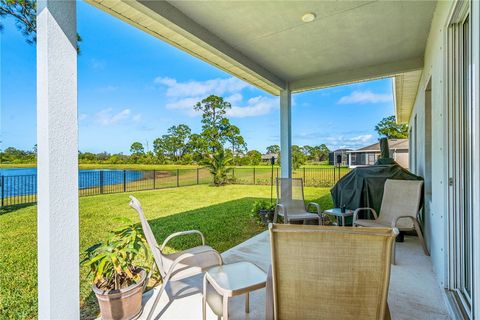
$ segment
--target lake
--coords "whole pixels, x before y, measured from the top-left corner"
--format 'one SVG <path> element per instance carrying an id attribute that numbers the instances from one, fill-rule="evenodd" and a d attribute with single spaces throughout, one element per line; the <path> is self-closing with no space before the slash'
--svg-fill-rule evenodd
<path id="1" fill-rule="evenodd" d="M 4 198 L 26 195 L 36 194 L 37 188 L 37 168 L 4 168 L 0 170 L 0 196 Z M 137 181 L 143 179 L 145 173 L 141 171 L 129 170 L 115 170 L 97 169 L 93 170 L 79 170 L 79 190 L 102 186 L 108 186 L 115 185 Z"/>

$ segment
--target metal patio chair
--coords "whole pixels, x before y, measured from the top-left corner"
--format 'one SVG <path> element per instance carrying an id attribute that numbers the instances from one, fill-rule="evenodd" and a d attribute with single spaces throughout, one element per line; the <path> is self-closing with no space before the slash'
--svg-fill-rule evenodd
<path id="1" fill-rule="evenodd" d="M 197 230 L 192 230 L 173 233 L 165 239 L 161 246 L 158 246 L 156 239 L 146 218 L 140 203 L 135 197 L 131 196 L 130 207 L 136 210 L 139 216 L 144 234 L 154 259 L 154 264 L 157 267 L 162 278 L 162 284 L 159 292 L 156 297 L 152 307 L 149 312 L 147 319 L 151 319 L 162 294 L 164 291 L 169 281 L 179 280 L 199 274 L 210 267 L 223 264 L 222 258 L 218 252 L 209 246 L 205 245 L 205 239 L 203 234 Z M 170 254 L 166 254 L 164 250 L 169 241 L 176 237 L 194 234 L 199 235 L 203 245 L 187 249 L 183 251 Z"/>
<path id="2" fill-rule="evenodd" d="M 418 219 L 418 215 L 420 208 L 420 203 L 422 195 L 422 191 L 423 181 L 415 180 L 398 180 L 386 179 L 384 190 L 379 216 L 373 208 L 359 208 L 354 211 L 353 218 L 353 227 L 390 227 L 397 228 L 401 231 L 411 231 L 415 230 L 422 245 L 425 255 L 429 255 Z M 361 211 L 371 211 L 375 220 L 362 219 L 358 219 L 358 213 Z M 395 263 L 395 254 L 392 261 Z"/>
<path id="3" fill-rule="evenodd" d="M 269 228 L 272 260 L 272 267 L 267 278 L 266 299 L 266 320 L 297 319 L 315 319 L 376 320 L 391 319 L 387 301 L 390 277 L 392 249 L 398 230 L 390 228 L 359 228 L 305 225 L 296 225 L 270 224 Z"/>
<path id="4" fill-rule="evenodd" d="M 273 222 L 276 223 L 279 216 L 283 218 L 285 224 L 295 221 L 303 221 L 304 223 L 309 220 L 317 220 L 319 225 L 321 222 L 321 208 L 318 203 L 310 202 L 305 206 L 303 187 L 303 179 L 299 178 L 276 178 L 277 200 Z M 309 212 L 310 207 L 314 207 L 316 212 L 316 213 Z"/>

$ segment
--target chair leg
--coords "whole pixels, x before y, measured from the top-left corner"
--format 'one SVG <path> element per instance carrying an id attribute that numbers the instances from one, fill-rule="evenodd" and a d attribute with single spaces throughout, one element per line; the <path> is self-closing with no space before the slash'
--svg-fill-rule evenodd
<path id="1" fill-rule="evenodd" d="M 228 303 L 229 301 L 228 296 L 224 295 L 223 298 L 223 320 L 227 320 L 229 319 L 228 310 Z"/>
<path id="2" fill-rule="evenodd" d="M 206 320 L 206 305 L 207 287 L 207 283 L 206 276 L 204 276 L 203 283 L 203 289 L 202 306 L 202 320 Z"/>
<path id="3" fill-rule="evenodd" d="M 430 256 L 430 255 L 426 246 L 426 245 L 421 228 L 417 220 L 415 220 L 414 223 L 415 229 L 416 231 L 423 248 L 424 252 L 426 256 Z"/>
<path id="4" fill-rule="evenodd" d="M 392 258 L 391 256 L 392 264 L 395 265 L 396 263 L 396 245 L 395 240 L 392 245 Z"/>
<path id="5" fill-rule="evenodd" d="M 146 319 L 148 320 L 152 319 L 152 317 L 157 306 L 161 296 L 165 288 L 165 284 L 166 286 L 165 282 L 161 287 L 159 292 L 156 297 L 154 302 L 150 310 Z"/>
<path id="6" fill-rule="evenodd" d="M 165 290 L 168 283 L 171 275 L 169 274 L 167 274 L 163 280 L 163 282 L 159 292 L 152 306 L 146 319 L 146 320 L 150 320 L 151 319 L 158 304 L 162 294 Z"/>

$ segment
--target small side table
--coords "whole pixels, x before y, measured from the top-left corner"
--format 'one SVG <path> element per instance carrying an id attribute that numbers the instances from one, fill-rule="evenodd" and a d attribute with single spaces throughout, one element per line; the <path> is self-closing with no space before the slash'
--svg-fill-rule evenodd
<path id="1" fill-rule="evenodd" d="M 342 226 L 345 226 L 345 217 L 347 217 L 352 216 L 354 211 L 349 209 L 346 209 L 346 212 L 344 213 L 341 212 L 341 208 L 333 208 L 331 209 L 330 209 L 323 211 L 323 214 L 327 214 L 329 215 L 336 216 L 337 220 L 337 222 L 339 222 L 339 218 L 341 218 L 342 224 Z"/>
<path id="2" fill-rule="evenodd" d="M 204 320 L 206 319 L 206 306 L 207 302 L 217 316 L 223 316 L 223 320 L 228 320 L 228 304 L 229 298 L 243 294 L 245 294 L 245 312 L 249 314 L 249 292 L 266 287 L 266 280 L 267 276 L 265 272 L 255 265 L 248 262 L 236 262 L 238 263 L 227 264 L 210 268 L 205 274 L 203 285 L 202 316 Z M 218 295 L 221 296 L 222 302 L 218 303 L 212 295 L 207 293 L 207 285 L 211 285 Z"/>

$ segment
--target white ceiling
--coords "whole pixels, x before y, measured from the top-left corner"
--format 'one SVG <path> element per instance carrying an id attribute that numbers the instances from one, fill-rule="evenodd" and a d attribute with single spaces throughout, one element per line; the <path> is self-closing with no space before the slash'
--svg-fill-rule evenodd
<path id="1" fill-rule="evenodd" d="M 283 80 L 293 83 L 318 76 L 327 75 L 364 67 L 399 63 L 411 60 L 422 60 L 435 2 L 427 1 L 260 1 L 253 2 L 233 1 L 170 1 L 170 3 L 191 19 L 252 60 L 264 67 Z M 311 11 L 318 16 L 313 22 L 306 23 L 301 20 L 302 15 Z"/>

